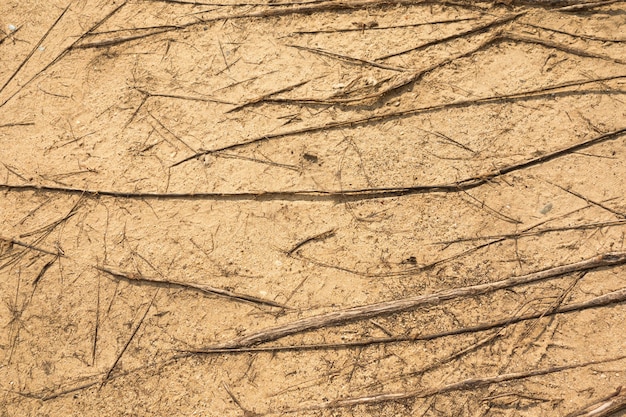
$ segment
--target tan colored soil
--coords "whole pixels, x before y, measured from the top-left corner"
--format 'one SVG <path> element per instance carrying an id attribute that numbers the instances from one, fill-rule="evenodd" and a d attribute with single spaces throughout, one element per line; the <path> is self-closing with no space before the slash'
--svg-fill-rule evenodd
<path id="1" fill-rule="evenodd" d="M 626 288 L 626 266 L 614 265 L 561 275 L 536 282 L 311 329 L 257 343 L 235 345 L 256 351 L 189 354 L 305 317 L 496 281 L 612 253 L 602 259 L 618 259 L 626 250 L 626 2 L 612 2 L 589 8 L 558 9 L 582 1 L 490 2 L 401 1 L 220 3 L 153 0 L 66 1 L 2 0 L 0 10 L 0 416 L 240 416 L 289 414 L 296 416 L 563 416 L 609 395 L 626 382 L 626 307 L 623 301 L 559 314 L 558 309 Z M 405 340 L 499 320 L 498 327 L 420 340 Z M 290 350 L 258 351 L 273 346 L 296 346 Z M 505 323 L 515 318 L 534 314 L 540 318 Z"/>

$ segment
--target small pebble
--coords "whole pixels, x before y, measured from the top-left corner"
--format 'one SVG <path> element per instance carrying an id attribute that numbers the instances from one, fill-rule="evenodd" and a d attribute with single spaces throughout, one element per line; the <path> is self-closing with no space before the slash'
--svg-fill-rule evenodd
<path id="1" fill-rule="evenodd" d="M 17 30 L 17 27 L 12 24 L 9 24 L 8 27 L 9 31 L 13 32 Z"/>
<path id="2" fill-rule="evenodd" d="M 552 203 L 548 203 L 542 208 L 540 212 L 544 215 L 551 211 L 553 207 Z"/>

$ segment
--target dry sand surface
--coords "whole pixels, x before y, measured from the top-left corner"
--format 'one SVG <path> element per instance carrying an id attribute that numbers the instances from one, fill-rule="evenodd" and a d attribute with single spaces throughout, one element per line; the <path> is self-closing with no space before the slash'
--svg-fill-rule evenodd
<path id="1" fill-rule="evenodd" d="M 626 336 L 626 2 L 617 1 L 498 1 L 494 2 L 398 0 L 216 2 L 185 0 L 0 0 L 0 417 L 13 416 L 592 416 L 626 416 Z"/>

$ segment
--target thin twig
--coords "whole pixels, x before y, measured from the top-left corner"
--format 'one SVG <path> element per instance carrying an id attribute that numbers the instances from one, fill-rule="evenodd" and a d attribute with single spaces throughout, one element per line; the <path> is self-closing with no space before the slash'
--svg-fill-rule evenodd
<path id="1" fill-rule="evenodd" d="M 503 17 L 475 27 L 446 37 L 433 40 L 408 49 L 383 55 L 374 59 L 374 61 L 384 60 L 411 52 L 415 52 L 437 44 L 443 43 L 470 35 L 480 33 L 501 25 L 508 23 L 524 15 L 526 12 L 522 12 Z"/>
<path id="2" fill-rule="evenodd" d="M 621 128 L 555 151 L 548 152 L 541 156 L 523 161 L 479 175 L 472 176 L 460 181 L 449 183 L 425 185 L 415 185 L 403 187 L 376 187 L 333 191 L 319 190 L 265 191 L 260 192 L 210 193 L 157 193 L 123 192 L 100 190 L 91 190 L 67 187 L 42 186 L 29 184 L 24 185 L 0 184 L 0 189 L 16 192 L 32 191 L 87 195 L 93 197 L 106 196 L 119 198 L 140 199 L 184 199 L 257 200 L 298 199 L 319 201 L 324 199 L 341 202 L 377 198 L 387 198 L 422 193 L 430 193 L 441 192 L 454 193 L 479 187 L 509 173 L 533 167 L 608 141 L 616 139 L 626 134 L 626 128 Z M 220 150 L 207 151 L 191 156 L 176 164 L 207 154 L 222 151 Z M 272 135 L 267 135 L 265 139 L 287 136 L 287 133 Z M 300 133 L 307 131 L 319 130 L 321 128 L 307 128 L 290 134 Z M 232 145 L 223 148 L 233 149 L 239 146 Z M 340 122 L 341 126 L 349 124 L 346 122 Z"/>
<path id="3" fill-rule="evenodd" d="M 613 209 L 605 205 L 600 202 L 597 202 L 588 198 L 581 194 L 572 190 L 553 183 L 549 181 L 545 181 L 550 184 L 562 190 L 583 200 L 588 203 L 601 208 L 613 214 L 621 219 L 626 219 L 626 214 Z"/>
<path id="4" fill-rule="evenodd" d="M 572 5 L 563 7 L 556 9 L 558 11 L 567 12 L 582 11 L 604 6 L 625 1 L 623 0 L 606 0 L 608 1 L 586 2 L 580 2 L 577 4 Z"/>
<path id="5" fill-rule="evenodd" d="M 576 230 L 585 230 L 626 225 L 626 219 L 619 220 L 589 223 L 567 226 L 563 226 L 544 228 L 536 230 L 525 230 L 515 233 L 496 235 L 490 235 L 458 238 L 453 240 L 433 242 L 436 245 L 450 245 L 456 243 L 484 240 L 503 239 L 517 239 L 530 236 L 536 236 L 549 233 Z"/>
<path id="6" fill-rule="evenodd" d="M 318 48 L 314 48 L 303 46 L 291 44 L 287 44 L 286 46 L 318 54 L 327 56 L 345 61 L 351 63 L 359 65 L 363 65 L 364 64 L 378 68 L 394 71 L 401 72 L 407 71 L 407 69 L 383 64 L 373 61 L 341 54 L 334 52 L 328 51 Z"/>
<path id="7" fill-rule="evenodd" d="M 154 294 L 143 315 L 132 332 L 130 336 L 120 352 L 117 356 L 113 364 L 106 374 L 102 382 L 101 387 L 105 384 L 110 377 L 112 373 L 121 359 L 122 356 L 132 341 L 137 332 L 141 326 L 154 302 L 159 291 L 159 289 L 157 289 Z"/>
<path id="8" fill-rule="evenodd" d="M 47 254 L 55 256 L 61 256 L 65 257 L 65 255 L 59 252 L 55 252 L 42 248 L 33 245 L 16 239 L 10 238 L 0 237 L 0 241 L 8 242 L 8 243 L 19 246 L 36 251 Z"/>
<path id="9" fill-rule="evenodd" d="M 49 261 L 43 266 L 38 274 L 32 283 L 33 288 L 35 288 L 40 281 L 42 279 L 46 272 L 59 258 L 61 256 L 60 253 L 54 254 L 54 258 Z"/>
<path id="10" fill-rule="evenodd" d="M 29 60 L 38 49 L 52 31 L 70 8 L 71 1 L 65 8 L 59 16 L 35 45 L 28 55 L 25 58 L 16 69 L 8 78 L 2 86 L 0 86 L 0 94 L 4 89 L 14 78 Z"/>
<path id="11" fill-rule="evenodd" d="M 268 134 L 252 138 L 245 141 L 223 146 L 193 154 L 171 165 L 172 168 L 210 153 L 239 148 L 291 136 L 348 128 L 352 128 L 363 125 L 368 125 L 393 119 L 398 119 L 415 116 L 419 114 L 430 113 L 449 109 L 492 104 L 494 103 L 530 99 L 541 99 L 547 97 L 553 98 L 560 94 L 566 95 L 577 94 L 589 94 L 589 92 L 574 91 L 567 91 L 555 94 L 554 90 L 623 78 L 626 78 L 626 75 L 620 75 L 591 80 L 578 80 L 512 94 L 493 96 L 470 100 L 462 100 L 454 102 L 410 109 L 342 121 L 328 123 L 321 125 Z M 291 101 L 297 104 L 298 100 L 282 100 L 283 102 Z M 403 82 L 400 86 L 393 86 L 398 88 L 407 84 Z M 413 75 L 409 80 L 414 81 Z M 360 96 L 359 100 L 366 99 Z"/>
<path id="12" fill-rule="evenodd" d="M 210 286 L 190 284 L 176 281 L 170 281 L 158 280 L 147 278 L 138 274 L 124 272 L 107 267 L 95 266 L 95 269 L 104 272 L 117 279 L 122 279 L 135 284 L 145 284 L 164 287 L 177 287 L 223 297 L 236 300 L 286 309 L 291 309 L 291 308 L 269 299 L 265 299 Z"/>
<path id="13" fill-rule="evenodd" d="M 503 374 L 485 377 L 476 377 L 467 379 L 439 387 L 429 389 L 425 389 L 403 392 L 376 394 L 361 397 L 345 398 L 299 409 L 287 410 L 281 410 L 282 413 L 288 413 L 326 409 L 332 409 L 346 407 L 353 407 L 359 405 L 368 405 L 413 398 L 425 398 L 450 392 L 472 390 L 480 387 L 538 376 L 605 363 L 623 360 L 626 356 L 620 356 L 614 358 L 584 362 L 579 364 L 573 364 L 513 373 Z"/>
<path id="14" fill-rule="evenodd" d="M 349 322 L 391 314 L 437 304 L 457 298 L 480 295 L 515 286 L 537 282 L 543 280 L 555 278 L 569 273 L 587 271 L 605 267 L 621 265 L 626 263 L 626 252 L 610 252 L 571 264 L 562 265 L 521 276 L 513 277 L 489 283 L 451 289 L 431 294 L 414 296 L 403 299 L 389 301 L 337 310 L 326 313 L 263 329 L 235 339 L 196 350 L 200 352 L 221 349 L 241 348 L 276 340 L 293 334 L 305 332 L 323 327 L 338 326 Z"/>
<path id="15" fill-rule="evenodd" d="M 335 235 L 336 229 L 333 228 L 324 232 L 309 237 L 302 240 L 296 244 L 290 249 L 285 253 L 290 257 L 295 251 L 299 249 L 303 246 L 311 242 L 316 241 L 320 241 L 326 239 Z"/>
<path id="16" fill-rule="evenodd" d="M 360 348 L 370 346 L 382 345 L 433 340 L 445 337 L 481 332 L 504 327 L 526 321 L 560 314 L 564 314 L 608 306 L 626 301 L 626 287 L 588 300 L 559 307 L 553 311 L 533 313 L 480 323 L 472 326 L 459 328 L 440 332 L 411 335 L 369 338 L 347 342 L 269 346 L 256 346 L 236 348 L 219 348 L 208 350 L 180 350 L 189 354 L 231 354 L 265 352 L 275 353 L 280 352 L 318 350 L 338 350 Z"/>
<path id="17" fill-rule="evenodd" d="M 549 40 L 532 37 L 512 33 L 508 33 L 502 37 L 508 41 L 517 42 L 521 42 L 529 44 L 535 44 L 562 51 L 571 54 L 583 57 L 601 59 L 621 64 L 626 64 L 626 60 L 611 57 L 607 55 L 590 52 L 586 50 L 563 45 Z"/>
<path id="18" fill-rule="evenodd" d="M 608 396 L 596 401 L 592 404 L 586 406 L 582 409 L 569 414 L 564 417 L 607 417 L 612 416 L 619 411 L 626 410 L 626 388 L 619 386 L 616 391 Z"/>
<path id="19" fill-rule="evenodd" d="M 453 19 L 433 21 L 417 23 L 385 26 L 374 26 L 357 28 L 355 27 L 346 28 L 328 29 L 301 31 L 295 31 L 291 34 L 300 35 L 308 34 L 329 33 L 354 32 L 359 32 L 381 30 L 397 29 L 430 25 L 456 23 L 477 20 L 477 18 L 461 18 L 459 19 Z"/>
<path id="20" fill-rule="evenodd" d="M 626 38 L 619 38 L 621 39 L 613 38 L 607 38 L 595 36 L 596 35 L 578 34 L 572 33 L 558 29 L 543 26 L 525 22 L 521 23 L 522 25 L 538 29 L 557 33 L 565 35 L 582 39 L 602 42 L 606 42 L 617 43 L 626 42 Z"/>
<path id="21" fill-rule="evenodd" d="M 289 91 L 306 84 L 312 80 L 305 80 L 300 82 L 299 82 L 277 90 L 270 92 L 249 100 L 234 107 L 226 111 L 225 113 L 228 113 L 239 110 L 247 106 L 253 105 L 261 102 L 277 94 L 283 93 Z"/>
<path id="22" fill-rule="evenodd" d="M 25 82 L 21 84 L 17 91 L 16 91 L 0 104 L 0 108 L 6 104 L 24 88 L 30 84 L 34 80 L 67 55 L 71 50 L 76 48 L 86 37 L 103 24 L 126 5 L 126 1 L 123 1 L 120 5 L 116 7 L 95 24 L 88 30 L 60 53 L 42 69 Z"/>
<path id="23" fill-rule="evenodd" d="M 98 282 L 97 293 L 95 313 L 95 320 L 93 340 L 92 349 L 92 366 L 95 366 L 95 362 L 97 349 L 98 336 L 100 321 L 100 293 L 101 289 L 100 276 L 98 276 Z"/>

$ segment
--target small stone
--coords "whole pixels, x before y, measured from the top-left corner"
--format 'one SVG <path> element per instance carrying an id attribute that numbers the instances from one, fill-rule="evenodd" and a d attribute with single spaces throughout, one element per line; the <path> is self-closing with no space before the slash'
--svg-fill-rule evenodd
<path id="1" fill-rule="evenodd" d="M 551 211 L 553 207 L 552 203 L 548 203 L 542 208 L 540 212 L 544 215 Z"/>

